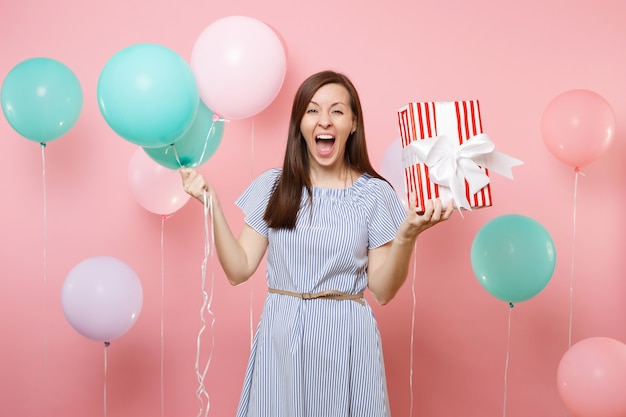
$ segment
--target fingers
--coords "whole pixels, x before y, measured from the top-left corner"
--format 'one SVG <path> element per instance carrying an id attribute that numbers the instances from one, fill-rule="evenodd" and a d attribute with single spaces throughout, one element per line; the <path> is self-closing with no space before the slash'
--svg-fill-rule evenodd
<path id="1" fill-rule="evenodd" d="M 454 210 L 454 205 L 452 201 L 449 202 L 445 209 L 444 208 L 440 199 L 438 198 L 432 200 L 427 200 L 424 204 L 424 210 L 423 215 L 419 216 L 423 222 L 430 223 L 434 224 L 447 219 L 453 214 Z"/>
<path id="2" fill-rule="evenodd" d="M 184 190 L 189 194 L 194 197 L 199 198 L 203 195 L 204 191 L 208 190 L 208 185 L 205 180 L 203 176 L 193 169 L 187 168 L 180 168 L 179 171 L 181 175 Z"/>
<path id="3" fill-rule="evenodd" d="M 417 199 L 415 195 L 413 194 L 412 193 L 409 197 L 408 205 L 409 213 L 415 213 L 422 214 L 423 212 L 420 213 L 417 209 Z"/>
<path id="4" fill-rule="evenodd" d="M 454 202 L 451 200 L 450 200 L 447 207 L 445 212 L 443 216 L 444 219 L 447 219 L 451 217 L 455 210 Z"/>
<path id="5" fill-rule="evenodd" d="M 188 168 L 180 168 L 179 171 L 183 184 L 184 185 L 189 178 L 190 176 L 193 172 L 193 170 Z"/>
<path id="6" fill-rule="evenodd" d="M 441 202 L 438 198 L 434 200 L 429 200 L 425 202 L 425 208 L 424 213 L 422 216 L 422 220 L 429 222 L 434 222 L 438 221 L 441 216 Z"/>

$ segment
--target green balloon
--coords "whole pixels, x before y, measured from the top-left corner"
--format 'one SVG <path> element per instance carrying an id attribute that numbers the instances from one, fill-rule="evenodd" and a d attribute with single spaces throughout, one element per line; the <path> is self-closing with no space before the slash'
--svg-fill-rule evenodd
<path id="1" fill-rule="evenodd" d="M 18 64 L 9 72 L 2 85 L 1 96 L 2 110 L 7 120 L 14 130 L 27 139 L 41 143 L 45 143 L 60 137 L 73 127 L 79 116 L 82 109 L 83 99 L 82 90 L 78 79 L 75 75 L 67 66 L 60 62 L 49 58 L 38 57 L 26 60 Z"/>
<path id="2" fill-rule="evenodd" d="M 473 271 L 480 284 L 491 294 L 498 299 L 512 303 L 524 301 L 533 297 L 543 290 L 550 280 L 554 272 L 556 261 L 556 251 L 552 238 L 544 227 L 530 217 L 513 214 L 509 214 L 494 218 L 480 229 L 474 239 L 471 249 L 471 260 Z"/>
<path id="3" fill-rule="evenodd" d="M 141 147 L 161 147 L 170 145 L 190 127 L 196 112 L 199 98 L 198 88 L 192 70 L 184 59 L 172 49 L 157 44 L 145 43 L 132 45 L 119 51 L 108 60 L 99 76 L 97 88 L 97 95 L 100 112 L 109 126 L 122 138 Z"/>
<path id="4" fill-rule="evenodd" d="M 171 145 L 155 148 L 143 148 L 150 158 L 164 167 L 172 169 L 177 169 L 182 167 L 189 168 L 196 168 L 204 164 L 216 151 L 222 140 L 224 129 L 224 121 L 219 119 L 212 110 L 211 110 L 200 100 L 195 118 L 189 130 L 188 130 Z"/>

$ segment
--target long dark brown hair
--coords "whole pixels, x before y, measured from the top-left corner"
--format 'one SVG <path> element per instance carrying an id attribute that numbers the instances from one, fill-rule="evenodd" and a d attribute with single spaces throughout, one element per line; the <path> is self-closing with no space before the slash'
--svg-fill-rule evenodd
<path id="1" fill-rule="evenodd" d="M 292 108 L 282 174 L 276 185 L 264 214 L 264 219 L 271 228 L 282 228 L 291 229 L 295 228 L 297 214 L 300 207 L 303 188 L 306 188 L 309 198 L 312 199 L 309 156 L 305 140 L 301 133 L 300 124 L 314 94 L 323 86 L 329 84 L 338 84 L 344 86 L 349 93 L 351 110 L 356 119 L 356 130 L 348 138 L 344 155 L 345 164 L 361 174 L 366 173 L 373 177 L 382 178 L 375 170 L 371 164 L 367 150 L 364 127 L 362 108 L 356 88 L 350 80 L 343 74 L 328 70 L 311 75 L 302 83 L 295 95 Z"/>

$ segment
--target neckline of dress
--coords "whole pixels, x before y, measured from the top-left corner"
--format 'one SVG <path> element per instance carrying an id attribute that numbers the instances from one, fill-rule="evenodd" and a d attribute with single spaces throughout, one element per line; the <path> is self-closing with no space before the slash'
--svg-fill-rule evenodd
<path id="1" fill-rule="evenodd" d="M 312 186 L 311 189 L 324 190 L 347 190 L 352 188 L 367 174 L 363 173 L 362 173 L 348 186 L 339 188 L 331 187 L 316 186 Z"/>
<path id="2" fill-rule="evenodd" d="M 367 177 L 367 173 L 362 173 L 350 186 L 343 188 L 339 188 L 317 187 L 315 186 L 311 188 L 313 195 L 320 196 L 340 197 L 345 196 L 351 194 L 354 190 L 359 188 L 363 184 L 365 183 Z"/>

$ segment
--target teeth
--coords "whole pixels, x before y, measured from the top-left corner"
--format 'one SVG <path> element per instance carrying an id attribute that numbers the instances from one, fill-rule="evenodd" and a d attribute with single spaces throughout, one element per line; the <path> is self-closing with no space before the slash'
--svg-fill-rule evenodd
<path id="1" fill-rule="evenodd" d="M 335 138 L 331 135 L 320 135 L 316 137 L 316 139 L 323 140 L 331 140 Z"/>

